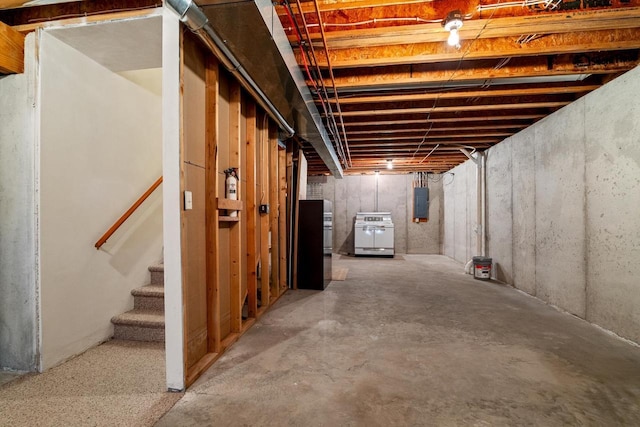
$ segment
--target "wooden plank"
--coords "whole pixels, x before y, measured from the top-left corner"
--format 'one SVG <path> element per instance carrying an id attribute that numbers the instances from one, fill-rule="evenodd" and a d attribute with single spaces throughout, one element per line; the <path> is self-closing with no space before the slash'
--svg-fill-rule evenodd
<path id="1" fill-rule="evenodd" d="M 593 31 L 607 31 L 640 27 L 640 7 L 629 7 L 618 9 L 605 9 L 586 11 L 563 11 L 558 13 L 540 14 L 533 16 L 515 16 L 486 19 L 475 19 L 465 20 L 463 27 L 458 31 L 462 40 L 468 40 L 507 37 L 515 38 L 529 34 L 543 35 Z M 441 22 L 407 25 L 364 27 L 341 30 L 326 31 L 326 42 L 330 50 L 418 43 L 441 43 L 447 40 L 449 33 L 443 30 Z M 313 40 L 317 42 L 320 38 L 318 33 L 313 33 Z M 332 30 L 330 23 L 327 29 Z"/>
<path id="2" fill-rule="evenodd" d="M 270 124 L 269 135 L 269 203 L 271 207 L 269 216 L 270 230 L 270 257 L 271 263 L 270 286 L 270 293 L 273 298 L 277 298 L 280 292 L 279 279 L 280 260 L 279 239 L 279 212 L 280 208 L 279 203 L 278 153 L 277 130 L 275 126 Z"/>
<path id="3" fill-rule="evenodd" d="M 227 349 L 236 342 L 237 342 L 241 335 L 239 332 L 233 332 L 231 333 L 230 333 L 223 339 L 221 343 L 222 349 L 224 351 Z"/>
<path id="4" fill-rule="evenodd" d="M 446 133 L 431 131 L 426 132 L 419 130 L 409 130 L 407 131 L 399 131 L 395 134 L 391 133 L 382 134 L 374 132 L 367 132 L 369 136 L 349 137 L 350 147 L 358 146 L 358 142 L 379 141 L 397 141 L 421 139 L 438 139 L 436 138 L 450 139 L 454 138 L 459 139 L 471 138 L 476 139 L 486 137 L 504 137 L 512 135 L 512 132 L 502 132 L 452 133 L 454 132 Z"/>
<path id="5" fill-rule="evenodd" d="M 83 24 L 88 24 L 109 21 L 135 18 L 139 18 L 162 15 L 162 7 L 156 8 L 135 10 L 114 12 L 110 13 L 103 13 L 91 15 L 84 15 L 80 17 L 64 18 L 26 24 L 16 25 L 13 28 L 23 34 L 27 34 L 40 28 L 54 27 Z"/>
<path id="6" fill-rule="evenodd" d="M 261 289 L 261 303 L 262 307 L 268 307 L 270 303 L 270 283 L 269 264 L 270 260 L 269 251 L 269 234 L 270 226 L 269 215 L 264 213 L 260 215 L 260 257 L 261 273 L 260 277 Z M 268 204 L 269 198 L 269 120 L 265 113 L 262 127 L 259 128 L 260 135 L 259 142 L 259 180 L 260 184 L 259 188 L 260 200 L 260 204 Z"/>
<path id="7" fill-rule="evenodd" d="M 185 387 L 187 388 L 194 383 L 197 378 L 203 373 L 217 360 L 218 360 L 222 353 L 208 353 L 203 357 L 194 365 L 187 371 L 185 382 Z"/>
<path id="8" fill-rule="evenodd" d="M 11 27 L 0 21 L 0 74 L 24 73 L 24 46 L 25 36 Z"/>
<path id="9" fill-rule="evenodd" d="M 510 121 L 514 120 L 525 121 L 531 121 L 539 119 L 545 116 L 545 114 L 527 114 L 525 115 L 501 115 L 479 116 L 448 117 L 438 118 L 427 118 L 415 120 L 411 119 L 383 120 L 378 120 L 372 121 L 368 118 L 363 120 L 357 119 L 345 123 L 345 127 L 356 126 L 384 126 L 397 124 L 398 125 L 403 125 L 419 123 L 451 123 L 477 122 Z M 529 125 L 527 122 L 525 127 Z"/>
<path id="10" fill-rule="evenodd" d="M 287 189 L 286 160 L 286 150 L 282 149 L 278 149 L 278 169 L 279 183 L 278 196 L 279 200 L 278 207 L 278 219 L 279 263 L 279 285 L 281 289 L 285 289 L 287 286 L 287 252 L 286 248 L 287 242 L 287 211 L 286 207 Z"/>
<path id="11" fill-rule="evenodd" d="M 434 112 L 451 112 L 474 111 L 499 110 L 529 109 L 548 108 L 558 108 L 569 104 L 572 101 L 555 101 L 553 102 L 535 102 L 511 104 L 477 105 L 468 105 L 416 108 L 367 110 L 359 111 L 346 111 L 341 114 L 345 117 L 353 117 L 360 116 L 373 117 L 381 115 L 419 114 Z"/>
<path id="12" fill-rule="evenodd" d="M 248 314 L 249 318 L 255 318 L 257 315 L 257 271 L 256 267 L 259 255 L 257 243 L 257 232 L 258 212 L 256 188 L 256 161 L 257 157 L 256 142 L 257 133 L 256 112 L 256 104 L 252 101 L 247 101 L 246 110 L 246 143 L 245 172 L 246 186 L 245 197 L 247 208 L 245 213 L 247 232 L 247 281 L 248 303 Z"/>
<path id="13" fill-rule="evenodd" d="M 242 329 L 242 333 L 244 333 L 255 324 L 256 320 L 255 318 L 249 318 L 244 321 L 243 322 Z"/>
<path id="14" fill-rule="evenodd" d="M 294 183 L 293 170 L 293 143 L 288 143 L 286 151 L 286 181 L 287 185 L 286 206 L 286 211 L 287 231 L 286 235 L 287 243 L 287 255 L 288 259 L 287 268 L 287 284 L 289 287 L 293 287 L 293 279 L 292 275 L 294 258 L 293 257 L 293 229 L 294 223 L 293 212 L 295 197 L 293 194 Z"/>
<path id="15" fill-rule="evenodd" d="M 242 211 L 244 207 L 244 202 L 241 200 L 235 200 L 223 198 L 216 198 L 217 210 L 233 210 Z"/>
<path id="16" fill-rule="evenodd" d="M 428 43 L 409 43 L 390 46 L 368 47 L 357 47 L 346 49 L 332 49 L 330 55 L 330 62 L 333 69 L 388 66 L 410 64 L 431 64 L 445 62 L 457 62 L 461 60 L 498 60 L 508 57 L 554 55 L 636 49 L 640 48 L 640 28 L 631 28 L 589 32 L 577 32 L 550 35 L 524 44 L 518 44 L 516 38 L 472 39 L 461 40 L 461 48 L 457 50 L 442 42 Z M 329 63 L 323 51 L 316 51 L 318 66 L 328 69 Z M 299 64 L 303 62 L 298 51 Z"/>
<path id="17" fill-rule="evenodd" d="M 391 102 L 425 101 L 434 100 L 457 99 L 473 98 L 518 96 L 565 94 L 587 92 L 597 89 L 601 85 L 565 85 L 567 86 L 523 88 L 517 86 L 512 89 L 459 91 L 442 92 L 402 95 L 369 96 L 349 97 L 344 97 L 340 99 L 340 105 Z M 332 98 L 329 102 L 336 102 Z"/>
<path id="18" fill-rule="evenodd" d="M 219 222 L 231 222 L 235 223 L 236 222 L 240 222 L 240 217 L 222 216 L 220 214 L 218 218 Z"/>
<path id="19" fill-rule="evenodd" d="M 220 298 L 219 257 L 218 200 L 218 133 L 219 129 L 218 116 L 219 80 L 219 64 L 213 55 L 208 55 L 206 74 L 206 139 L 207 153 L 206 157 L 207 193 L 207 222 L 206 226 L 207 242 L 207 283 L 208 329 L 209 333 L 208 342 L 209 351 L 213 353 L 219 353 L 221 349 Z"/>
<path id="20" fill-rule="evenodd" d="M 463 131 L 479 130 L 480 131 L 488 130 L 507 129 L 519 130 L 529 126 L 529 123 L 523 123 L 517 124 L 505 124 L 483 125 L 478 126 L 474 125 L 466 126 L 462 123 L 460 126 L 426 127 L 421 127 L 411 128 L 411 132 L 440 132 Z M 374 133 L 382 135 L 387 134 L 391 134 L 404 129 L 396 129 L 390 126 L 380 129 L 371 125 L 378 123 L 376 122 L 370 122 L 370 124 L 364 124 L 358 128 L 362 130 L 350 130 L 348 135 L 364 135 Z M 424 121 L 414 121 L 415 124 L 424 124 Z M 355 123 L 351 126 L 356 127 Z M 396 124 L 394 121 L 392 125 Z"/>
<path id="21" fill-rule="evenodd" d="M 477 88 L 487 83 L 492 85 L 501 84 L 502 80 L 490 81 L 494 79 L 533 78 L 560 76 L 617 73 L 634 68 L 637 64 L 637 59 L 611 58 L 611 62 L 593 60 L 587 64 L 576 65 L 574 55 L 562 55 L 551 58 L 543 56 L 536 57 L 514 58 L 502 67 L 496 68 L 494 63 L 477 63 L 473 61 L 463 61 L 459 67 L 455 64 L 442 64 L 437 67 L 429 64 L 414 64 L 389 67 L 382 70 L 374 68 L 360 68 L 356 70 L 340 70 L 335 76 L 336 86 L 340 92 L 352 90 L 373 89 L 383 86 L 386 90 L 407 88 L 422 89 L 428 89 L 432 85 L 462 81 L 469 82 L 477 82 Z M 436 85 L 432 88 L 438 89 Z"/>
<path id="22" fill-rule="evenodd" d="M 242 240 L 242 229 L 238 223 L 230 228 L 230 245 L 229 249 L 230 263 L 230 294 L 231 332 L 237 333 L 241 331 L 242 325 L 242 308 L 244 299 L 242 293 L 242 280 L 241 276 L 243 259 L 241 238 Z M 241 160 L 240 156 L 241 144 L 241 87 L 235 80 L 230 84 L 229 115 L 229 139 L 230 143 L 229 152 L 229 164 L 233 167 L 238 167 L 238 177 L 243 176 L 244 172 L 241 167 Z M 238 180 L 237 191 L 237 201 L 242 201 L 243 189 Z M 241 222 L 243 212 L 239 209 L 236 216 Z"/>

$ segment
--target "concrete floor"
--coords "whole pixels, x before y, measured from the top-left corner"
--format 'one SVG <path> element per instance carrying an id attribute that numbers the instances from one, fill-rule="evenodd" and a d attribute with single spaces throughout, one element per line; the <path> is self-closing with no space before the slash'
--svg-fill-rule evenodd
<path id="1" fill-rule="evenodd" d="M 302 425 L 306 426 L 365 425 L 640 425 L 640 349 L 572 316 L 561 313 L 535 299 L 501 284 L 478 281 L 461 273 L 463 267 L 442 256 L 405 255 L 404 259 L 334 259 L 334 266 L 349 268 L 347 281 L 334 282 L 324 291 L 289 291 L 239 342 L 189 389 L 182 400 L 159 421 L 158 426 L 243 425 Z"/>

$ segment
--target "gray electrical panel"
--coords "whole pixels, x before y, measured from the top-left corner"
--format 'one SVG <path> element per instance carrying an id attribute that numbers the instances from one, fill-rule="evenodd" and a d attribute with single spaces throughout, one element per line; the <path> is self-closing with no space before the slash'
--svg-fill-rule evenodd
<path id="1" fill-rule="evenodd" d="M 413 219 L 428 219 L 429 203 L 429 189 L 426 187 L 414 187 Z"/>

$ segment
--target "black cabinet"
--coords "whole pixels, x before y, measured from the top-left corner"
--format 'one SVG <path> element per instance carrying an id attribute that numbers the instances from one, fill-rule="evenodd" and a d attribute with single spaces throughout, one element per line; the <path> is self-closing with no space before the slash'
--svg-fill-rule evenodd
<path id="1" fill-rule="evenodd" d="M 331 280 L 332 270 L 331 260 L 332 250 L 332 205 L 330 201 L 324 200 L 301 200 L 299 204 L 298 254 L 297 278 L 298 288 L 324 290 Z"/>

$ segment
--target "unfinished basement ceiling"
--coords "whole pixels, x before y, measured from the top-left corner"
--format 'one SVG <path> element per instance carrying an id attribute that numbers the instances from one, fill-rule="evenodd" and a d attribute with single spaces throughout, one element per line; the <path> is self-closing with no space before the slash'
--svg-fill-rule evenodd
<path id="1" fill-rule="evenodd" d="M 280 19 L 331 135 L 346 174 L 367 173 L 384 169 L 390 159 L 395 171 L 446 171 L 468 159 L 462 151 L 484 150 L 527 127 L 637 65 L 640 45 L 640 0 L 441 1 L 435 0 L 284 0 L 276 8 Z M 442 24 L 452 11 L 459 11 L 463 26 L 459 29 L 460 47 L 449 46 L 447 40 L 450 34 Z M 308 144 L 303 144 L 311 175 L 329 172 Z"/>

